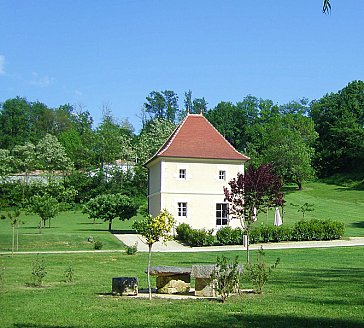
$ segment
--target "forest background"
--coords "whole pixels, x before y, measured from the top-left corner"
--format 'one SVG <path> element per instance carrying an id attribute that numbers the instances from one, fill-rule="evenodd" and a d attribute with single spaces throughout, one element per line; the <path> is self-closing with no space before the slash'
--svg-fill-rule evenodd
<path id="1" fill-rule="evenodd" d="M 102 122 L 96 126 L 90 113 L 79 105 L 64 104 L 52 109 L 40 101 L 31 102 L 19 97 L 5 100 L 0 106 L 0 208 L 24 207 L 33 196 L 48 194 L 67 207 L 73 207 L 82 204 L 99 195 L 116 193 L 128 196 L 139 206 L 146 207 L 147 183 L 147 170 L 143 165 L 158 149 L 188 113 L 202 113 L 221 134 L 238 150 L 251 158 L 250 165 L 257 166 L 264 163 L 273 163 L 275 169 L 286 184 L 292 183 L 301 189 L 306 181 L 317 179 L 332 179 L 336 182 L 355 180 L 355 188 L 363 189 L 364 167 L 364 81 L 352 81 L 340 91 L 328 93 L 318 100 L 299 99 L 280 105 L 269 99 L 263 99 L 248 95 L 238 102 L 221 101 L 215 108 L 209 108 L 205 98 L 193 98 L 191 90 L 184 93 L 182 107 L 178 96 L 173 90 L 153 91 L 147 96 L 139 115 L 142 128 L 137 134 L 127 119 L 114 117 L 111 108 L 104 105 Z M 47 182 L 30 178 L 36 170 Z"/>

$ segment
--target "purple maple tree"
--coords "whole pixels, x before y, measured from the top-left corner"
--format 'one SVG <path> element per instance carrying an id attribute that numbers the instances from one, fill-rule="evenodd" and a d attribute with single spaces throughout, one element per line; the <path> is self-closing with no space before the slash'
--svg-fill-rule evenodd
<path id="1" fill-rule="evenodd" d="M 242 227 L 245 231 L 248 239 L 247 252 L 247 262 L 249 262 L 249 231 L 256 220 L 258 212 L 264 212 L 267 208 L 283 206 L 284 202 L 284 197 L 281 191 L 282 183 L 280 177 L 273 172 L 273 164 L 266 164 L 254 169 L 251 165 L 247 170 L 245 174 L 238 173 L 237 178 L 232 179 L 229 183 L 229 187 L 224 187 L 225 201 L 229 201 L 229 214 L 239 219 Z"/>

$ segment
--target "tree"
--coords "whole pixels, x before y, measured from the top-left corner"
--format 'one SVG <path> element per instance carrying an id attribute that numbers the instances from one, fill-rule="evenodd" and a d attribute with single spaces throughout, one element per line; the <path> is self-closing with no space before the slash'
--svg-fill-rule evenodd
<path id="1" fill-rule="evenodd" d="M 30 128 L 29 123 L 29 118 L 31 105 L 27 102 L 25 98 L 16 97 L 16 98 L 7 100 L 1 105 L 0 110 L 0 147 L 10 150 L 16 145 L 25 143 L 28 140 Z"/>
<path id="2" fill-rule="evenodd" d="M 304 182 L 310 179 L 314 176 L 314 171 L 312 165 L 314 150 L 313 146 L 317 136 L 314 126 L 313 120 L 307 116 L 308 108 L 306 98 L 298 102 L 294 101 L 278 107 L 273 105 L 269 100 L 260 105 L 259 115 L 256 119 L 255 123 L 250 126 L 250 141 L 248 144 L 249 154 L 255 166 L 272 162 L 276 172 L 285 182 L 295 182 L 300 190 Z"/>
<path id="3" fill-rule="evenodd" d="M 129 122 L 125 121 L 118 124 L 111 115 L 111 114 L 106 107 L 107 112 L 104 115 L 102 123 L 98 127 L 96 131 L 96 148 L 97 156 L 101 165 L 101 171 L 104 172 L 104 165 L 113 162 L 118 159 L 129 160 L 134 158 L 134 154 L 131 145 L 132 137 L 133 139 L 132 127 Z"/>
<path id="4" fill-rule="evenodd" d="M 1 219 L 9 219 L 12 227 L 12 253 L 14 253 L 15 247 L 15 228 L 16 230 L 16 249 L 18 252 L 19 246 L 19 224 L 23 222 L 19 219 L 20 213 L 19 209 L 14 211 L 8 211 L 6 215 L 4 214 L 0 215 Z"/>
<path id="5" fill-rule="evenodd" d="M 135 145 L 138 163 L 143 163 L 150 159 L 165 142 L 175 129 L 176 128 L 175 124 L 168 120 L 160 119 L 156 119 L 148 122 L 145 127 L 144 127 L 135 141 L 136 145 Z"/>
<path id="6" fill-rule="evenodd" d="M 238 173 L 237 178 L 232 179 L 229 183 L 229 187 L 224 187 L 225 201 L 229 201 L 229 214 L 240 220 L 241 225 L 248 237 L 247 254 L 247 261 L 249 264 L 249 233 L 253 224 L 256 221 L 258 213 L 263 212 L 268 208 L 279 206 L 283 206 L 284 202 L 283 193 L 280 191 L 282 186 L 281 180 L 278 176 L 274 174 L 272 164 L 265 165 L 262 165 L 255 170 L 251 165 L 245 174 Z"/>
<path id="7" fill-rule="evenodd" d="M 158 119 L 167 120 L 171 122 L 175 123 L 178 118 L 179 109 L 178 104 L 178 95 L 173 91 L 169 90 L 159 91 L 153 91 L 146 97 L 146 101 L 143 106 L 144 111 L 149 114 L 150 119 L 153 120 Z"/>
<path id="8" fill-rule="evenodd" d="M 166 241 L 174 239 L 171 233 L 175 221 L 172 215 L 165 209 L 160 212 L 158 216 L 154 217 L 150 215 L 146 216 L 143 220 L 139 221 L 135 221 L 133 224 L 133 229 L 144 237 L 149 250 L 148 257 L 147 275 L 149 294 L 149 299 L 151 299 L 151 294 L 150 271 L 151 256 L 152 248 L 153 244 L 161 240 L 165 243 Z"/>
<path id="9" fill-rule="evenodd" d="M 49 224 L 49 229 L 51 226 L 51 219 L 55 217 L 60 211 L 59 203 L 57 199 L 47 194 L 42 195 L 35 195 L 30 198 L 26 207 L 27 212 L 36 214 L 40 216 L 39 231 L 41 233 L 42 226 L 44 227 L 47 220 Z"/>
<path id="10" fill-rule="evenodd" d="M 328 94 L 311 104 L 311 110 L 310 114 L 315 124 L 315 128 L 319 136 L 315 145 L 317 155 L 315 159 L 315 165 L 321 177 L 329 176 L 333 174 L 347 172 L 362 172 L 364 167 L 364 81 L 353 81 L 344 88 L 336 93 Z"/>
<path id="11" fill-rule="evenodd" d="M 204 97 L 200 98 L 192 98 L 192 91 L 190 90 L 184 93 L 185 97 L 184 102 L 185 107 L 185 111 L 189 113 L 193 113 L 198 114 L 207 112 L 207 103 Z M 185 115 L 185 113 L 181 113 L 181 120 Z"/>
<path id="12" fill-rule="evenodd" d="M 10 151 L 6 149 L 0 149 L 0 183 L 1 183 L 6 180 L 6 178 L 13 170 L 13 163 L 14 159 L 12 155 L 11 157 Z"/>
<path id="13" fill-rule="evenodd" d="M 120 220 L 127 220 L 136 215 L 137 210 L 137 206 L 128 196 L 120 194 L 104 194 L 95 197 L 87 202 L 83 208 L 83 213 L 88 214 L 89 218 L 96 220 L 96 219 L 100 219 L 104 221 L 109 223 L 108 230 L 111 231 L 112 229 L 112 221 L 117 218 Z"/>
<path id="14" fill-rule="evenodd" d="M 326 14 L 330 13 L 331 9 L 331 5 L 330 0 L 323 0 L 323 9 L 322 7 L 323 13 L 328 13 Z"/>
<path id="15" fill-rule="evenodd" d="M 73 168 L 73 164 L 67 155 L 65 149 L 61 144 L 56 137 L 50 134 L 46 134 L 44 138 L 42 138 L 36 146 L 37 158 L 39 162 L 40 168 L 44 169 L 52 173 L 57 170 L 65 172 L 69 171 Z"/>

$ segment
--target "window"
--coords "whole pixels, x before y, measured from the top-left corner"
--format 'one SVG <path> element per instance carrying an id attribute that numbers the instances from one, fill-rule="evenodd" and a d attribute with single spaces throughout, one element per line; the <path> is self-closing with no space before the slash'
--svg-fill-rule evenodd
<path id="1" fill-rule="evenodd" d="M 186 169 L 179 169 L 179 179 L 186 179 Z"/>
<path id="2" fill-rule="evenodd" d="M 222 170 L 220 170 L 219 173 L 219 180 L 225 180 L 226 178 L 226 171 Z"/>
<path id="3" fill-rule="evenodd" d="M 228 223 L 228 204 L 226 203 L 217 203 L 216 206 L 216 225 L 218 226 L 227 225 Z"/>
<path id="4" fill-rule="evenodd" d="M 187 217 L 187 203 L 185 202 L 178 202 L 178 217 Z"/>

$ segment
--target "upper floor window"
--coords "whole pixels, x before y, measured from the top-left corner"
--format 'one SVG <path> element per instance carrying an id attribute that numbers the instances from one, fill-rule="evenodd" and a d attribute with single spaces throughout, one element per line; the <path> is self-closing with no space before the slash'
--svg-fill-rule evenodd
<path id="1" fill-rule="evenodd" d="M 186 169 L 179 169 L 179 179 L 186 179 Z"/>
<path id="2" fill-rule="evenodd" d="M 226 178 L 226 171 L 222 170 L 220 170 L 219 173 L 219 180 L 225 180 Z"/>
<path id="3" fill-rule="evenodd" d="M 178 202 L 178 217 L 187 217 L 187 203 L 185 202 Z"/>

